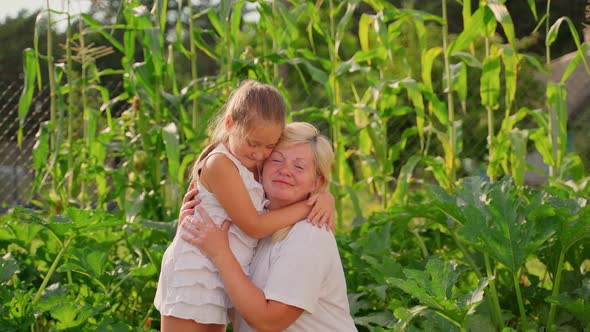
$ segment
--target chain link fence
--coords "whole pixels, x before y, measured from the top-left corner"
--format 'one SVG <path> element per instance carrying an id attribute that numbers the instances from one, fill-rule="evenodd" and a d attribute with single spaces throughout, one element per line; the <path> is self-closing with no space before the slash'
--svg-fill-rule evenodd
<path id="1" fill-rule="evenodd" d="M 0 81 L 0 212 L 3 204 L 14 205 L 26 205 L 32 197 L 32 187 L 34 179 L 33 160 L 33 150 L 35 143 L 35 137 L 42 122 L 49 119 L 50 105 L 50 99 L 49 92 L 47 87 L 37 92 L 33 99 L 31 107 L 23 123 L 23 136 L 22 147 L 17 145 L 17 135 L 19 127 L 18 110 L 18 104 L 23 85 L 22 79 L 15 81 Z M 486 158 L 486 127 L 479 117 L 466 117 L 464 123 L 462 156 L 466 162 L 463 168 L 467 173 L 484 175 L 485 171 L 484 165 Z M 590 159 L 590 145 L 587 140 L 588 134 L 588 119 L 590 115 L 590 109 L 586 106 L 579 117 L 570 124 L 570 133 L 572 140 L 572 150 L 580 154 L 587 172 Z M 393 141 L 399 141 L 404 127 L 411 126 L 412 121 L 408 118 L 400 117 L 392 128 L 387 129 L 392 134 L 387 138 Z M 122 92 L 121 82 L 113 82 L 106 87 L 112 91 Z M 113 107 L 112 111 L 115 116 L 121 113 L 124 105 L 117 103 Z M 408 144 L 409 154 L 420 143 L 411 139 Z M 480 166 L 475 169 L 467 163 L 472 161 Z"/>
<path id="2" fill-rule="evenodd" d="M 17 135 L 19 127 L 18 110 L 18 104 L 23 85 L 22 81 L 18 80 L 13 82 L 0 81 L 0 205 L 7 204 L 23 204 L 30 200 L 34 174 L 32 158 L 32 153 L 35 142 L 35 136 L 41 123 L 49 118 L 49 95 L 47 87 L 43 89 L 34 96 L 31 108 L 23 123 L 23 139 L 22 144 L 19 148 L 17 141 Z"/>

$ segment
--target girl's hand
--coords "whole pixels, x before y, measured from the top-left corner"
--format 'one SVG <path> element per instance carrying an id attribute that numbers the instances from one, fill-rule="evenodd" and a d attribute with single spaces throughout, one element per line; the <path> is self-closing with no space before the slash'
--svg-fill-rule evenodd
<path id="1" fill-rule="evenodd" d="M 178 225 L 181 226 L 185 218 L 189 216 L 194 216 L 194 211 L 195 207 L 201 203 L 201 200 L 195 198 L 199 191 L 195 187 L 195 182 L 192 180 L 185 195 L 184 196 L 180 210 L 178 220 Z"/>
<path id="2" fill-rule="evenodd" d="M 181 238 L 196 247 L 204 254 L 214 261 L 218 258 L 228 254 L 232 254 L 229 246 L 228 231 L 231 223 L 229 220 L 225 220 L 220 228 L 215 224 L 206 211 L 201 207 L 197 207 L 197 212 L 201 215 L 203 222 L 201 223 L 195 216 L 188 216 L 181 226 L 191 235 L 183 234 Z"/>
<path id="3" fill-rule="evenodd" d="M 313 224 L 321 228 L 325 225 L 327 229 L 333 231 L 335 228 L 334 218 L 335 204 L 335 200 L 333 196 L 330 192 L 325 192 L 313 194 L 307 201 L 307 205 L 313 205 L 312 211 L 309 214 L 307 220 Z"/>

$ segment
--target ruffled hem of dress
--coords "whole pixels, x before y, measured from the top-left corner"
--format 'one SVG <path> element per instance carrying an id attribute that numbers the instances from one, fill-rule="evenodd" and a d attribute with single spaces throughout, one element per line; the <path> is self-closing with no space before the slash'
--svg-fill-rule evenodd
<path id="1" fill-rule="evenodd" d="M 228 316 L 227 309 L 222 307 L 209 305 L 193 305 L 189 303 L 179 302 L 174 303 L 154 303 L 161 315 L 171 316 L 183 319 L 192 320 L 199 323 L 206 324 L 220 324 L 227 325 L 230 321 Z"/>
<path id="2" fill-rule="evenodd" d="M 198 287 L 202 287 L 208 290 L 218 289 L 223 290 L 224 286 L 222 282 L 217 273 L 211 271 L 206 269 L 202 269 L 180 270 L 176 269 L 173 274 L 173 275 L 169 277 L 171 287 L 190 287 L 194 286 Z"/>
<path id="3" fill-rule="evenodd" d="M 168 287 L 168 288 L 163 299 L 164 304 L 184 303 L 196 306 L 213 305 L 218 307 L 227 308 L 231 306 L 231 302 L 223 289 L 219 288 L 209 289 L 202 287 L 199 285 L 192 285 L 185 287 Z"/>

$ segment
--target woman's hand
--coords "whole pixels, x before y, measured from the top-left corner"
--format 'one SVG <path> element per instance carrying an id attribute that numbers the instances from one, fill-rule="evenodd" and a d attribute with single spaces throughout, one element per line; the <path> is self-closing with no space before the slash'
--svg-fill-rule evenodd
<path id="1" fill-rule="evenodd" d="M 225 220 L 220 228 L 215 224 L 203 207 L 196 207 L 197 211 L 203 219 L 203 224 L 194 216 L 188 216 L 182 224 L 182 226 L 190 235 L 183 234 L 181 238 L 196 247 L 213 261 L 228 254 L 232 255 L 229 245 L 228 232 L 231 223 L 229 220 Z"/>
<path id="2" fill-rule="evenodd" d="M 199 191 L 195 188 L 196 186 L 194 181 L 191 182 L 185 195 L 184 196 L 180 210 L 178 220 L 178 226 L 181 226 L 185 218 L 189 216 L 194 216 L 194 212 L 195 206 L 197 206 L 201 203 L 200 199 L 195 198 Z"/>
<path id="3" fill-rule="evenodd" d="M 313 194 L 307 201 L 307 205 L 313 205 L 312 211 L 309 214 L 307 220 L 314 225 L 316 225 L 322 229 L 325 224 L 327 229 L 333 231 L 335 228 L 334 218 L 335 204 L 335 200 L 333 196 L 330 192 L 324 192 Z"/>

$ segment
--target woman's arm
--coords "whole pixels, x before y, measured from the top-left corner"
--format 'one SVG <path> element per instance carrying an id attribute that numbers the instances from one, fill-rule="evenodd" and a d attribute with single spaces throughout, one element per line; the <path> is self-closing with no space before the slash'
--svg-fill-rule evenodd
<path id="1" fill-rule="evenodd" d="M 223 155 L 216 154 L 208 158 L 203 167 L 201 174 L 201 181 L 216 197 L 234 224 L 251 237 L 259 239 L 269 236 L 280 229 L 293 224 L 307 217 L 313 207 L 305 201 L 296 203 L 284 208 L 271 211 L 264 214 L 258 214 L 251 200 L 247 190 L 239 173 L 236 167 L 230 159 Z"/>
<path id="2" fill-rule="evenodd" d="M 224 222 L 221 228 L 217 227 L 203 208 L 197 206 L 197 210 L 206 222 L 202 224 L 190 217 L 182 225 L 192 236 L 183 235 L 184 240 L 196 246 L 211 259 L 218 269 L 226 290 L 234 306 L 254 330 L 261 331 L 271 331 L 284 330 L 290 325 L 303 313 L 303 309 L 276 301 L 266 299 L 264 294 L 244 273 L 235 257 L 230 250 L 227 233 L 229 226 L 229 221 Z"/>

